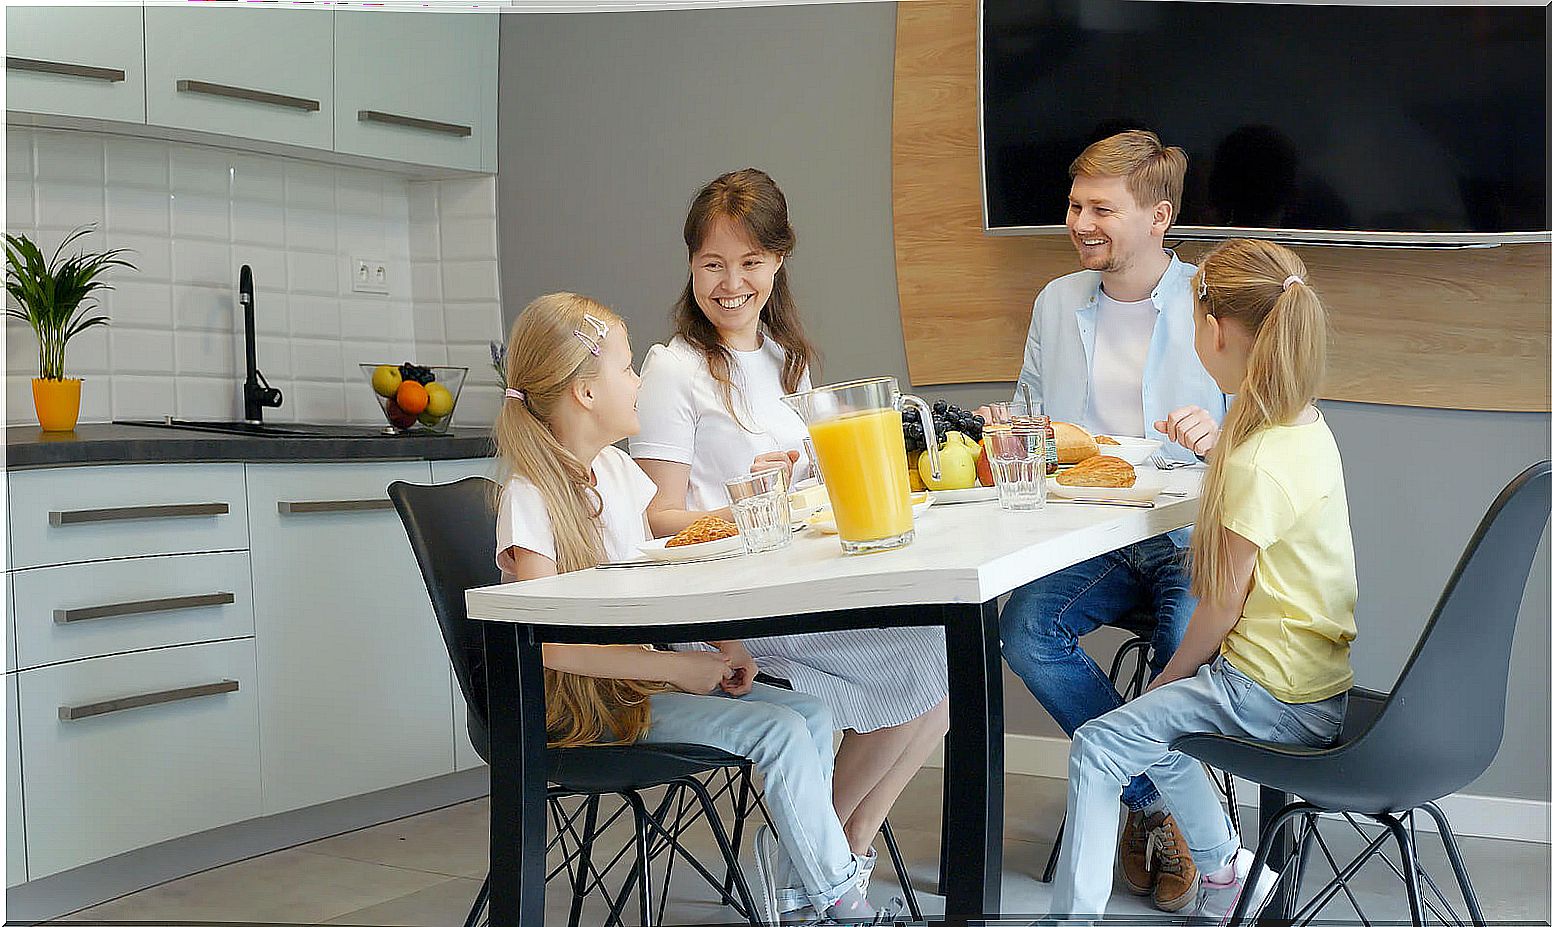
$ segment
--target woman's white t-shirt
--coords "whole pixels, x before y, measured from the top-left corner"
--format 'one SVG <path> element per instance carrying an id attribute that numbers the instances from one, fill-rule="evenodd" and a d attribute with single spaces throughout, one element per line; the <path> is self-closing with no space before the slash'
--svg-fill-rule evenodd
<path id="1" fill-rule="evenodd" d="M 640 556 L 638 547 L 649 539 L 644 513 L 657 492 L 656 485 L 625 452 L 614 446 L 606 446 L 591 465 L 596 487 L 602 502 L 602 512 L 599 519 L 605 559 L 611 561 L 636 559 Z M 504 486 L 498 507 L 496 531 L 497 561 L 506 581 L 513 579 L 515 563 L 508 549 L 520 547 L 554 560 L 556 556 L 554 537 L 550 517 L 538 488 L 524 476 L 513 476 Z"/>
<path id="2" fill-rule="evenodd" d="M 653 345 L 642 366 L 642 384 L 637 403 L 641 431 L 629 441 L 631 457 L 688 464 L 691 468 L 686 503 L 688 510 L 715 510 L 729 504 L 724 481 L 747 473 L 756 455 L 777 451 L 797 451 L 800 457 L 793 474 L 793 482 L 807 478 L 811 468 L 802 443 L 808 432 L 800 417 L 779 400 L 785 392 L 780 379 L 786 352 L 772 338 L 762 337 L 762 347 L 752 352 L 731 351 L 730 372 L 733 401 L 743 425 L 730 414 L 701 352 L 676 335 L 667 345 Z M 798 391 L 810 389 L 810 374 L 804 372 Z"/>

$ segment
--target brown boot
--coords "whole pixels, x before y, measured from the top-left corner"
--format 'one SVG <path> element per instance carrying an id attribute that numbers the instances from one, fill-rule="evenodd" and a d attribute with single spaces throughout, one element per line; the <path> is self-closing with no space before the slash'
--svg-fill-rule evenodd
<path id="1" fill-rule="evenodd" d="M 1118 855 L 1120 875 L 1123 882 L 1134 894 L 1146 896 L 1153 892 L 1155 873 L 1149 857 L 1149 828 L 1144 822 L 1144 816 L 1142 812 L 1128 810 L 1120 842 Z"/>
<path id="2" fill-rule="evenodd" d="M 1147 855 L 1153 864 L 1156 873 L 1153 886 L 1153 897 L 1156 908 L 1168 912 L 1175 912 L 1183 909 L 1195 901 L 1199 886 L 1198 871 L 1192 859 L 1184 838 L 1172 816 L 1166 813 L 1158 813 L 1147 820 Z"/>

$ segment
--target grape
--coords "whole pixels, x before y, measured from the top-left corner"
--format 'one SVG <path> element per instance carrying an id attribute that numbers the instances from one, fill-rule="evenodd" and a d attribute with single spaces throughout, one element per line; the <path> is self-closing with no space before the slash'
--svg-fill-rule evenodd
<path id="1" fill-rule="evenodd" d="M 919 423 L 920 419 L 920 414 L 918 409 L 914 407 L 908 407 L 902 412 L 903 422 L 910 423 L 914 422 Z"/>
<path id="2" fill-rule="evenodd" d="M 948 404 L 945 400 L 939 399 L 934 404 L 932 408 L 935 417 L 944 415 L 948 409 Z"/>

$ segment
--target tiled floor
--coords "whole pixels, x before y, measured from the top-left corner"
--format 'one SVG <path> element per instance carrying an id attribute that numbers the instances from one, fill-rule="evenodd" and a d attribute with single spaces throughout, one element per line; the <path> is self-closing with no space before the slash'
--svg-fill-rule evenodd
<path id="1" fill-rule="evenodd" d="M 378 927 L 460 926 L 485 872 L 487 804 L 479 800 L 294 848 L 176 880 L 76 914 L 66 920 L 106 923 L 342 924 Z M 1010 775 L 1006 788 L 1004 907 L 1010 924 L 1016 915 L 1044 913 L 1050 888 L 1036 880 L 1062 812 L 1064 781 Z M 1462 845 L 1489 923 L 1546 922 L 1552 912 L 1548 884 L 1552 876 L 1552 846 L 1464 837 Z M 930 886 L 936 879 L 940 778 L 936 770 L 927 770 L 918 777 L 897 807 L 892 821 L 917 885 Z M 682 862 L 676 870 L 666 920 L 670 924 L 728 923 L 730 913 Z M 1360 903 L 1373 921 L 1407 921 L 1406 901 L 1400 882 L 1377 861 L 1355 882 Z M 1434 874 L 1460 912 L 1458 896 L 1448 884 L 1449 870 L 1436 838 L 1419 833 L 1425 868 Z M 549 923 L 564 924 L 569 903 L 567 887 L 556 882 L 548 895 Z M 886 861 L 881 861 L 872 891 L 876 901 L 895 895 L 898 887 Z M 1125 893 L 1115 896 L 1111 911 L 1118 916 L 1149 915 L 1151 908 Z M 1338 857 L 1357 851 L 1356 837 L 1326 827 Z M 1321 920 L 1355 922 L 1353 909 L 1341 898 L 1324 912 Z M 687 840 L 703 860 L 716 854 L 704 826 Z M 600 904 L 585 906 L 581 923 L 594 926 L 605 919 Z M 942 897 L 921 895 L 927 913 L 942 912 Z M 626 827 L 611 846 L 624 845 Z"/>

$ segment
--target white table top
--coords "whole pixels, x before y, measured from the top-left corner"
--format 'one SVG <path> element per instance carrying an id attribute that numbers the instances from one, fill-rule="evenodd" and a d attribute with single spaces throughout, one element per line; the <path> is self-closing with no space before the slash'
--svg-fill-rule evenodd
<path id="1" fill-rule="evenodd" d="M 684 624 L 878 606 L 982 603 L 1073 564 L 1194 522 L 1203 467 L 1160 473 L 1167 489 L 1188 492 L 1187 497 L 1158 496 L 1155 509 L 1055 503 L 1035 512 L 1004 512 L 992 501 L 931 507 L 917 519 L 917 539 L 906 547 L 870 555 L 842 556 L 837 538 L 809 530 L 797 534 L 788 548 L 722 560 L 621 569 L 580 571 L 547 578 L 469 590 L 466 598 L 470 618 L 547 625 L 621 627 Z"/>

